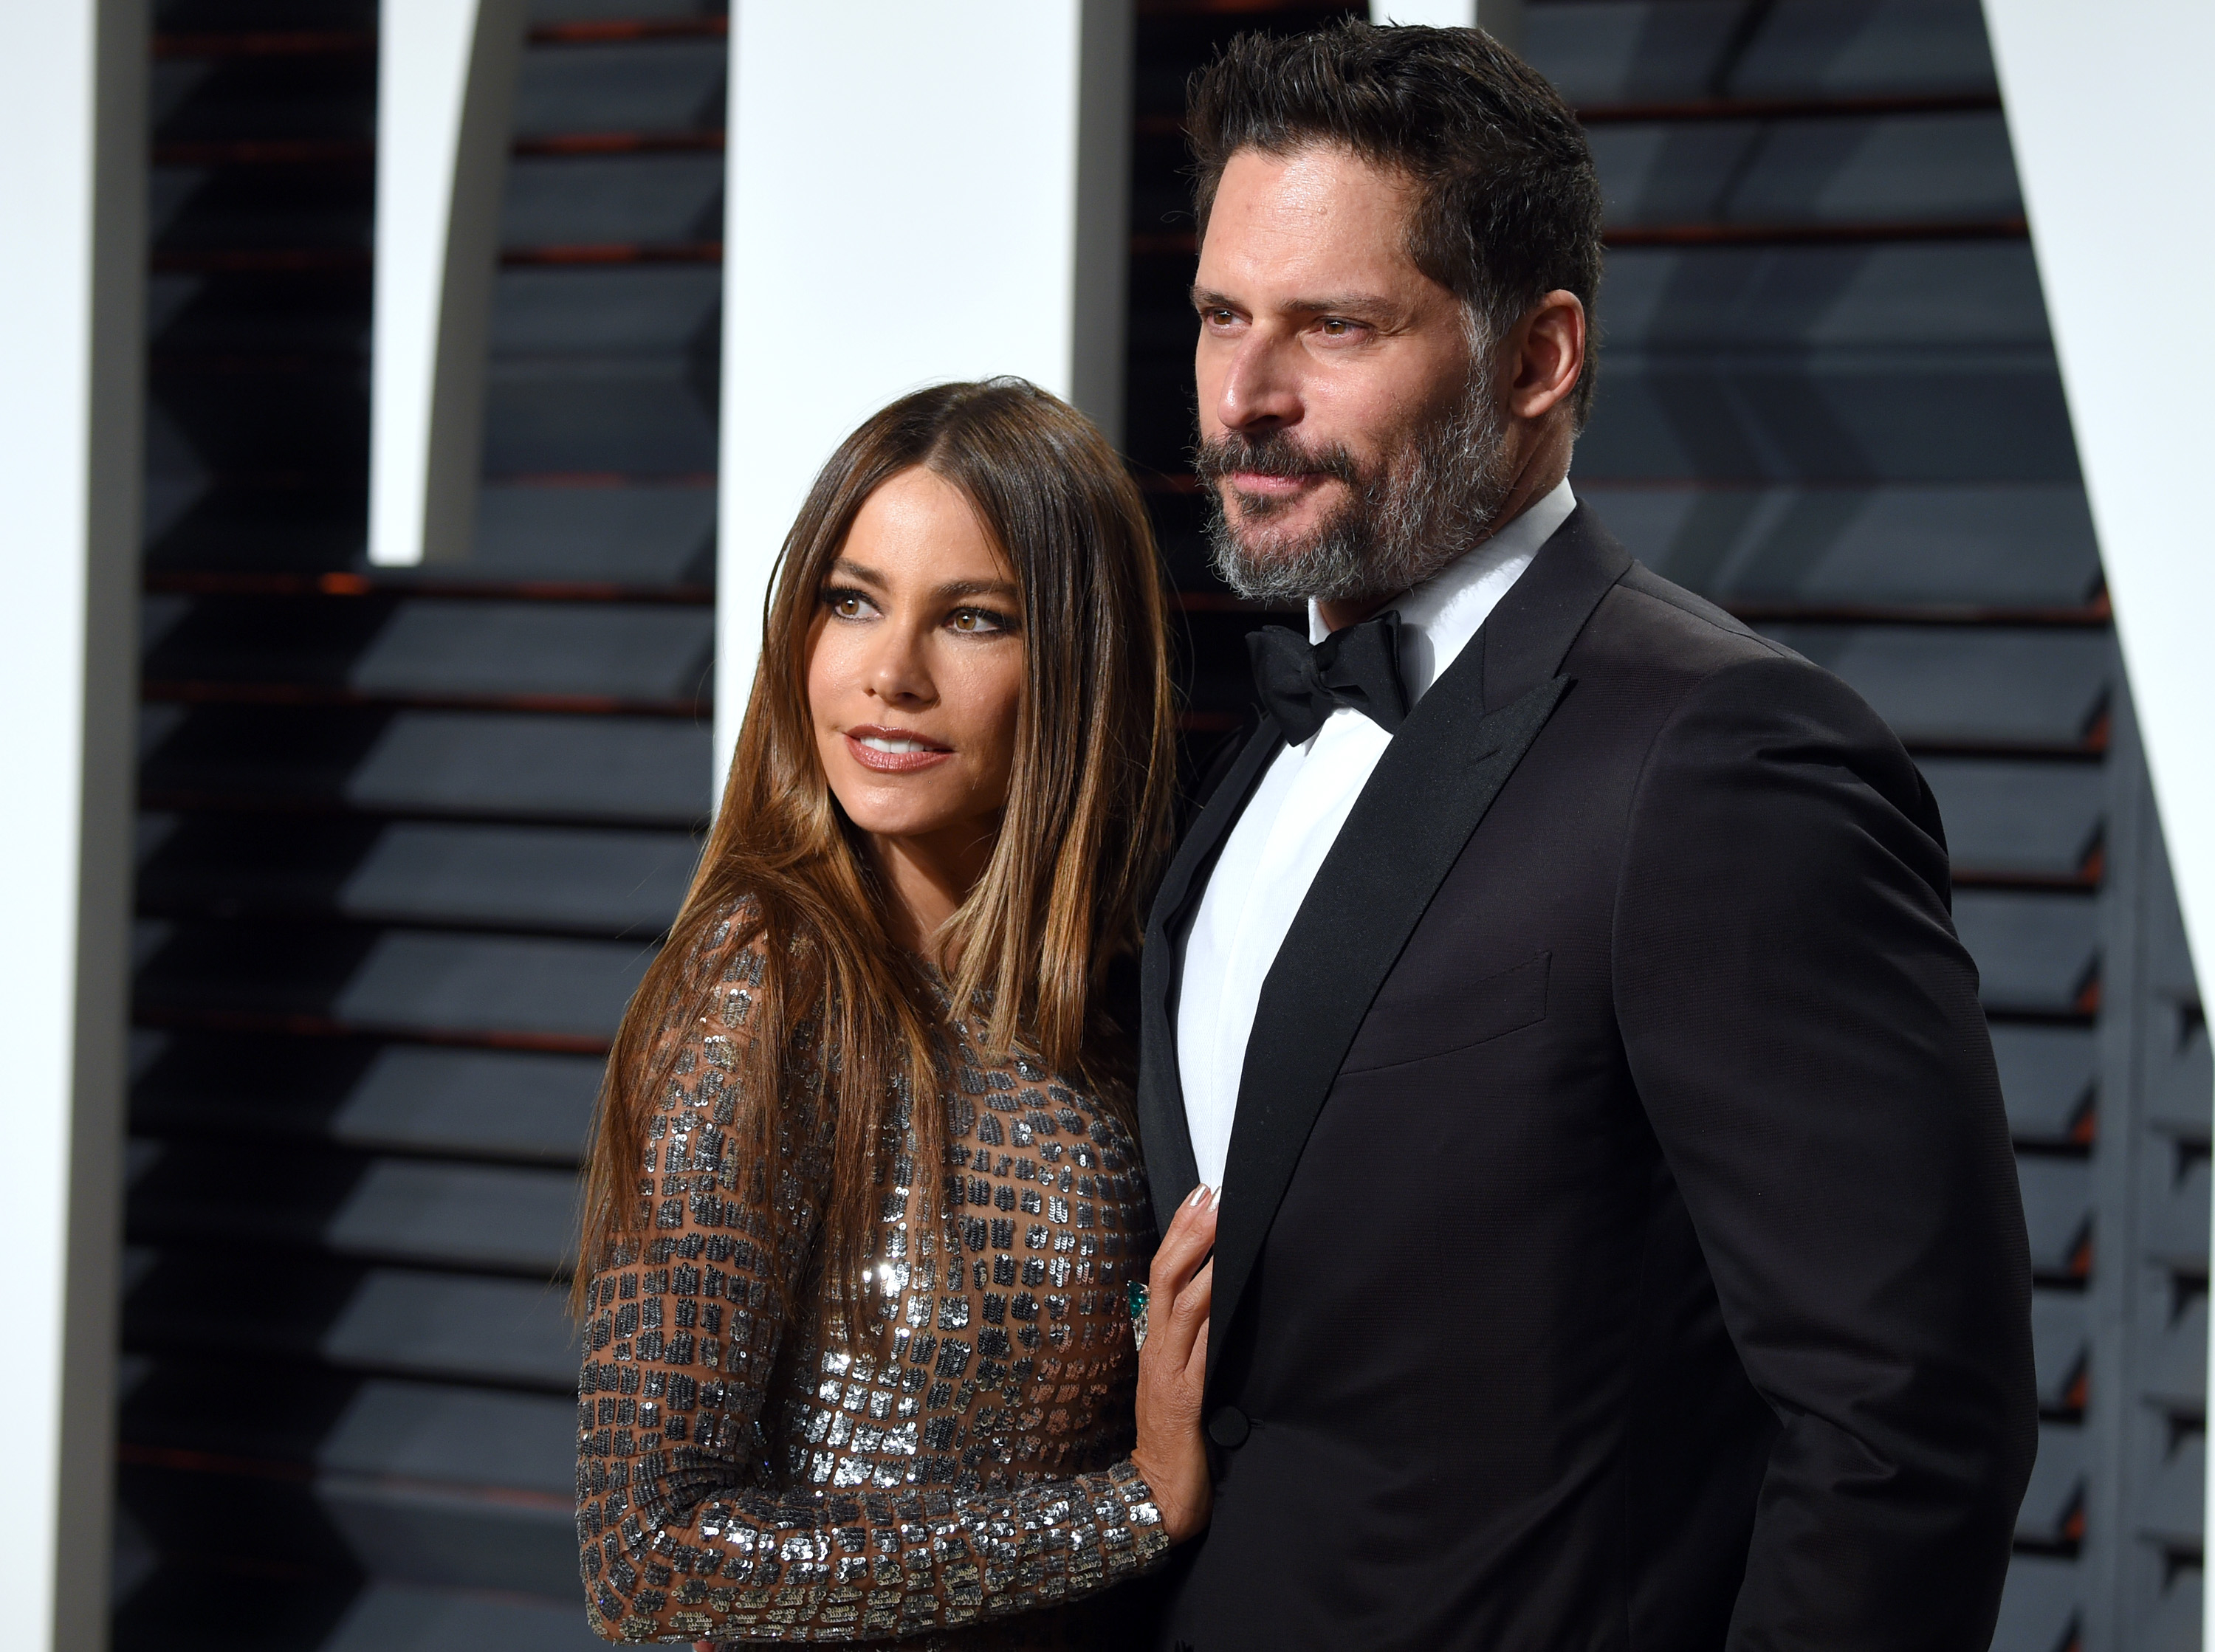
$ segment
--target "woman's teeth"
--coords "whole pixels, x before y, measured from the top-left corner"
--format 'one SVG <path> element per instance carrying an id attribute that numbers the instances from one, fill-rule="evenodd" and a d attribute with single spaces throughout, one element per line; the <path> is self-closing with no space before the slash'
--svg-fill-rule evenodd
<path id="1" fill-rule="evenodd" d="M 871 750 L 891 754 L 902 754 L 934 751 L 940 749 L 917 740 L 871 735 L 857 737 L 860 743 Z"/>

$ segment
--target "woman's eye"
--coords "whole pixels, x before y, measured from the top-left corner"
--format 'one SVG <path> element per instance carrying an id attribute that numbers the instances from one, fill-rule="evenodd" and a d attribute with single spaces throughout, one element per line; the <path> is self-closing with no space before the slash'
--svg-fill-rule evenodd
<path id="1" fill-rule="evenodd" d="M 866 597 L 856 591 L 835 590 L 824 592 L 823 600 L 834 616 L 844 619 L 858 619 L 865 617 L 872 611 L 872 606 Z"/>
<path id="2" fill-rule="evenodd" d="M 949 624 L 956 632 L 973 634 L 1001 631 L 1006 628 L 1003 617 L 986 610 L 973 609 L 961 609 L 954 611 L 949 617 Z"/>

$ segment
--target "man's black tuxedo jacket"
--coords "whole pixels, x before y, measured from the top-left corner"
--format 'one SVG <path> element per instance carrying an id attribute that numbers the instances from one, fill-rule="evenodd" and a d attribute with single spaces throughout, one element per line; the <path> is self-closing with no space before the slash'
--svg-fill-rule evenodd
<path id="1" fill-rule="evenodd" d="M 1262 992 L 1242 1074 L 1218 1237 L 1206 1416 L 1219 1472 L 1212 1527 L 1173 1563 L 1160 1638 L 1163 1648 L 1657 1652 L 1980 1652 L 1988 1643 L 2036 1435 L 2027 1238 L 1974 967 L 1950 927 L 1948 866 L 1933 798 L 1894 737 L 1850 688 L 1641 567 L 1580 507 L 1393 738 L 1302 905 Z M 1162 1224 L 1196 1181 L 1174 1049 L 1176 959 L 1215 854 L 1283 737 L 1265 718 L 1187 835 L 1153 910 L 1144 960 L 1139 1118 Z"/>

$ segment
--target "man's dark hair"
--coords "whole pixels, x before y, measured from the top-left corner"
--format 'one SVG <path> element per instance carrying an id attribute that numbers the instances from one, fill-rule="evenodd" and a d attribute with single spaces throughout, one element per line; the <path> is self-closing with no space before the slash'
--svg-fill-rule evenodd
<path id="1" fill-rule="evenodd" d="M 1371 164 L 1404 174 L 1415 188 L 1408 249 L 1416 266 L 1466 303 L 1496 340 L 1549 291 L 1568 290 L 1593 315 L 1602 268 L 1602 199 L 1590 151 L 1576 118 L 1547 81 L 1479 29 L 1373 25 L 1353 20 L 1291 39 L 1252 33 L 1238 35 L 1189 85 L 1186 129 L 1194 160 L 1195 211 L 1203 236 L 1217 188 L 1230 158 L 1244 148 L 1280 156 L 1310 146 L 1341 146 Z M 1593 340 L 1588 333 L 1586 371 L 1574 394 L 1577 425 L 1587 418 L 1594 387 Z"/>

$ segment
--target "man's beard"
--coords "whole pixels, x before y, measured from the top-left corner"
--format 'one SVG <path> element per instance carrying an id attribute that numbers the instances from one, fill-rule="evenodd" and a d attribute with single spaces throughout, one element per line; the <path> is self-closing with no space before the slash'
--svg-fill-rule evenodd
<path id="1" fill-rule="evenodd" d="M 1491 527 L 1515 480 L 1506 450 L 1506 422 L 1484 378 L 1475 374 L 1445 418 L 1425 422 L 1365 474 L 1343 444 L 1308 450 L 1284 430 L 1250 437 L 1230 431 L 1199 445 L 1193 463 L 1212 499 L 1208 530 L 1213 570 L 1242 597 L 1256 601 L 1364 601 L 1391 597 L 1424 581 L 1463 554 Z M 1320 524 L 1301 535 L 1270 524 L 1294 502 L 1242 494 L 1236 526 L 1226 516 L 1222 494 L 1236 471 L 1289 477 L 1317 473 L 1338 479 L 1347 496 Z"/>

